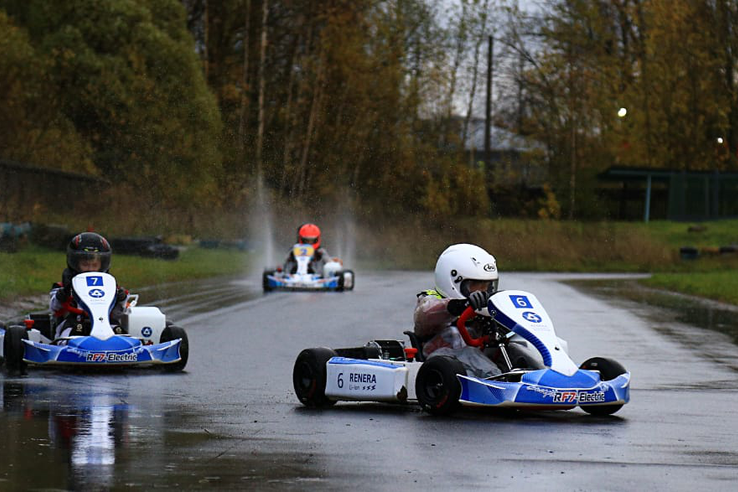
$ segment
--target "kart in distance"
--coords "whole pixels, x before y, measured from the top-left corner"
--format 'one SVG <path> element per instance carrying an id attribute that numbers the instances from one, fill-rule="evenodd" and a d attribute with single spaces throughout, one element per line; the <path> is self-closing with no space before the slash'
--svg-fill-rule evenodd
<path id="1" fill-rule="evenodd" d="M 282 267 L 275 270 L 264 270 L 262 280 L 264 293 L 275 290 L 311 290 L 338 291 L 353 290 L 356 276 L 352 270 L 344 269 L 340 259 L 334 258 L 323 266 L 323 272 L 311 272 L 310 263 L 315 251 L 312 245 L 298 243 L 293 246 L 292 252 L 295 258 L 297 266 L 295 273 L 284 271 Z"/>

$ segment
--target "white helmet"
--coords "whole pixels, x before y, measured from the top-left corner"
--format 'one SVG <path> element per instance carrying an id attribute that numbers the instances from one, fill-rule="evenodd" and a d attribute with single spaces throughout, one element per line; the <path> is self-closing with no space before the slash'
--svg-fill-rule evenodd
<path id="1" fill-rule="evenodd" d="M 469 293 L 468 286 L 468 281 L 489 281 L 488 293 L 496 292 L 499 278 L 495 258 L 485 250 L 477 246 L 469 244 L 456 244 L 450 246 L 439 256 L 435 269 L 435 279 L 436 289 L 443 297 L 460 299 L 468 297 Z"/>

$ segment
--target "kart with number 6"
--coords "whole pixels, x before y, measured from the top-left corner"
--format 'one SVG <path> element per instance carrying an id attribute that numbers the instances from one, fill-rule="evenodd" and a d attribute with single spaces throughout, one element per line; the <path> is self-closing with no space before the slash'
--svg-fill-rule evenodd
<path id="1" fill-rule="evenodd" d="M 374 340 L 362 347 L 331 350 L 324 347 L 303 350 L 296 359 L 293 371 L 293 384 L 298 399 L 308 407 L 328 407 L 339 401 L 376 401 L 400 403 L 417 403 L 426 411 L 435 415 L 449 415 L 461 406 L 496 407 L 535 410 L 568 410 L 578 406 L 587 413 L 595 415 L 611 415 L 629 402 L 630 374 L 621 364 L 609 358 L 593 357 L 577 366 L 568 355 L 566 342 L 556 336 L 552 321 L 536 297 L 524 290 L 499 291 L 490 297 L 482 322 L 481 337 L 472 337 L 465 324 L 479 314 L 469 306 L 460 317 L 457 326 L 467 345 L 480 349 L 501 368 L 502 374 L 484 378 L 468 375 L 462 363 L 454 357 L 443 355 L 432 356 L 425 360 L 422 356 L 422 344 L 412 332 L 405 332 L 410 338 L 412 347 L 407 347 L 399 340 Z"/>

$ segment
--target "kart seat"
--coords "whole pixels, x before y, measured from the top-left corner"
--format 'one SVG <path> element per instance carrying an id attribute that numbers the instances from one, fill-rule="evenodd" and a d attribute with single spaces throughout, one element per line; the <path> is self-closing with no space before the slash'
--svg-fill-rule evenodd
<path id="1" fill-rule="evenodd" d="M 424 340 L 423 341 L 412 331 L 404 331 L 403 333 L 409 337 L 412 347 L 417 349 L 417 353 L 415 359 L 419 362 L 424 362 L 425 360 L 422 349 Z"/>
<path id="2" fill-rule="evenodd" d="M 34 321 L 33 327 L 40 331 L 41 334 L 50 340 L 54 339 L 56 324 L 56 319 L 49 313 L 30 313 L 27 318 Z"/>

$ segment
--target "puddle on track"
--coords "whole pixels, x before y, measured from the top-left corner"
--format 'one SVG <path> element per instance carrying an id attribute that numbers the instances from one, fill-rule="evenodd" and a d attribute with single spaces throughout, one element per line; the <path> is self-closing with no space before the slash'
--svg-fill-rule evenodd
<path id="1" fill-rule="evenodd" d="M 738 306 L 718 302 L 646 287 L 632 280 L 572 280 L 564 282 L 575 288 L 622 305 L 631 310 L 635 304 L 637 314 L 648 320 L 652 328 L 687 346 L 696 347 L 707 357 L 722 363 L 738 373 L 738 361 L 735 356 L 738 345 Z M 707 336 L 712 339 L 712 343 L 706 343 Z"/>
<path id="2" fill-rule="evenodd" d="M 200 411 L 182 404 L 163 400 L 131 402 L 131 394 L 125 386 L 116 389 L 117 379 L 111 378 L 109 387 L 82 393 L 64 393 L 47 382 L 5 378 L 2 382 L 0 427 L 3 431 L 3 444 L 0 448 L 0 489 L 6 491 L 39 489 L 96 490 L 149 490 L 153 488 L 181 489 L 221 487 L 230 490 L 257 488 L 261 490 L 299 490 L 304 483 L 319 483 L 323 480 L 319 458 L 296 449 L 293 454 L 262 452 L 258 436 L 235 438 L 216 434 L 206 428 L 208 420 L 207 407 Z"/>

